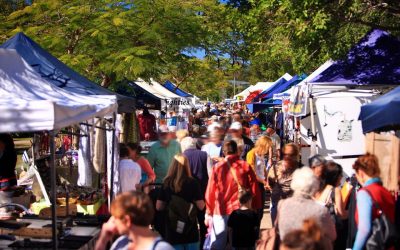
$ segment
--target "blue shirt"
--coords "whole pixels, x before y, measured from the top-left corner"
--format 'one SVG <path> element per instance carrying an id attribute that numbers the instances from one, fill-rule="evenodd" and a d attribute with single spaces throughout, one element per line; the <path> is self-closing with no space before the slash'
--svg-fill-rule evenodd
<path id="1" fill-rule="evenodd" d="M 371 197 L 368 192 L 364 190 L 360 190 L 357 194 L 357 200 L 358 220 L 358 224 L 356 238 L 353 246 L 353 250 L 360 250 L 364 249 L 364 247 L 370 235 L 372 228 L 372 213 L 373 201 Z M 367 180 L 363 186 L 366 187 L 374 183 L 381 183 L 380 178 L 372 178 Z"/>
<path id="2" fill-rule="evenodd" d="M 200 184 L 202 195 L 206 194 L 205 193 L 208 182 L 208 175 L 207 166 L 208 156 L 206 152 L 196 149 L 187 149 L 184 153 L 184 155 L 188 158 L 190 166 L 192 176 L 196 179 L 197 179 Z"/>

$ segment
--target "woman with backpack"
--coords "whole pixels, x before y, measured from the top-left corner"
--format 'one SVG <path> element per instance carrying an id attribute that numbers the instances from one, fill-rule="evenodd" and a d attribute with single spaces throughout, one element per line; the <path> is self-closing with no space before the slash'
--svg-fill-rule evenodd
<path id="1" fill-rule="evenodd" d="M 395 218 L 395 202 L 394 198 L 389 191 L 382 186 L 382 183 L 380 177 L 380 170 L 378 160 L 375 155 L 367 153 L 367 154 L 358 158 L 353 165 L 358 182 L 363 186 L 357 193 L 357 206 L 355 214 L 355 217 L 357 225 L 357 232 L 355 241 L 352 249 L 355 250 L 368 249 L 367 244 L 373 240 L 381 246 L 383 244 L 375 241 L 384 241 L 384 245 L 388 244 L 387 239 L 375 239 L 372 237 L 377 236 L 373 234 L 374 229 L 373 225 L 373 221 L 378 218 L 384 216 L 388 223 L 394 224 Z M 394 249 L 394 246 L 386 246 L 381 249 Z M 387 230 L 389 228 L 383 228 Z"/>
<path id="2" fill-rule="evenodd" d="M 179 154 L 174 156 L 168 171 L 168 173 L 164 180 L 163 185 L 156 203 L 156 210 L 161 211 L 166 210 L 166 226 L 165 239 L 177 250 L 198 250 L 200 245 L 199 240 L 199 233 L 197 217 L 197 210 L 204 210 L 205 204 L 204 199 L 201 193 L 200 185 L 191 175 L 188 159 L 183 154 Z"/>

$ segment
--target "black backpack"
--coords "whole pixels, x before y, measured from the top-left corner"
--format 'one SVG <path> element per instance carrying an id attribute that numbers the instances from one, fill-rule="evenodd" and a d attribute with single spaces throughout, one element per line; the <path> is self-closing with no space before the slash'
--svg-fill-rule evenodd
<path id="1" fill-rule="evenodd" d="M 371 197 L 373 202 L 373 206 L 380 212 L 380 216 L 373 220 L 372 225 L 372 231 L 370 236 L 366 243 L 365 250 L 383 250 L 387 249 L 391 247 L 396 247 L 398 250 L 399 242 L 399 236 L 396 229 L 395 224 L 391 223 L 387 216 L 385 215 L 379 205 L 372 198 L 371 193 L 366 189 L 362 189 L 367 191 Z"/>
<path id="2" fill-rule="evenodd" d="M 192 203 L 187 201 L 181 197 L 176 195 L 171 195 L 171 198 L 168 204 L 167 209 L 167 224 L 170 229 L 175 232 L 184 236 L 188 234 L 194 230 L 197 226 L 197 210 L 196 206 Z"/>

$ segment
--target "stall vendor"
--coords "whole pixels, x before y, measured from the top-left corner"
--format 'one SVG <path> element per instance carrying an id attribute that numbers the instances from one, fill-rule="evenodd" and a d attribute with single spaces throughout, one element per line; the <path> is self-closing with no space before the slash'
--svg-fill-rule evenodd
<path id="1" fill-rule="evenodd" d="M 0 134 L 0 191 L 8 191 L 12 187 L 17 185 L 17 181 L 15 171 L 17 159 L 17 156 L 12 136 L 9 134 Z"/>
<path id="2" fill-rule="evenodd" d="M 157 140 L 156 127 L 156 119 L 154 115 L 150 114 L 150 113 L 147 108 L 144 108 L 143 113 L 138 115 L 139 128 L 140 132 L 140 139 L 143 140 L 150 140 L 152 141 Z"/>

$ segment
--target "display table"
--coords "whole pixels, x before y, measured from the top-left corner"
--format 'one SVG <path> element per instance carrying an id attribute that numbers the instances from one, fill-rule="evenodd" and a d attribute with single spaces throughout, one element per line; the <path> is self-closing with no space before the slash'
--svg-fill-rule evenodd
<path id="1" fill-rule="evenodd" d="M 99 201 L 91 205 L 83 205 L 77 204 L 77 212 L 80 213 L 87 215 L 96 215 L 97 212 L 104 202 L 103 200 L 99 200 Z M 50 206 L 45 202 L 47 201 L 40 201 L 31 204 L 31 209 L 34 214 L 39 215 L 40 211 L 45 208 L 47 208 Z"/>
<path id="2" fill-rule="evenodd" d="M 100 227 L 93 227 L 73 226 L 65 231 L 64 236 L 59 239 L 59 249 L 70 249 L 89 250 L 94 249 L 96 241 L 99 235 L 100 231 Z M 51 249 L 51 239 L 34 239 L 27 237 L 22 237 L 16 236 L 14 240 L 0 240 L 0 249 L 33 249 L 31 248 L 40 249 Z M 17 219 L 18 222 L 23 223 L 29 223 L 29 227 L 28 225 L 27 228 L 44 228 L 51 224 L 51 220 L 35 219 Z M 8 229 L 6 230 L 2 229 L 3 235 L 6 232 L 11 235 L 12 235 L 13 230 Z"/>

